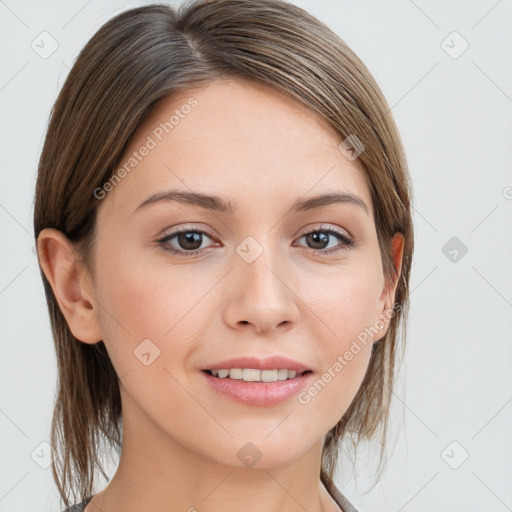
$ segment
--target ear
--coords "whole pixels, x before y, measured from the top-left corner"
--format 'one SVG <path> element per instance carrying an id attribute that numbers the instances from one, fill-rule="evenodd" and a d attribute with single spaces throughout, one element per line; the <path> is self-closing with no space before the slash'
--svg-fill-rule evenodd
<path id="1" fill-rule="evenodd" d="M 381 310 L 379 319 L 376 323 L 376 327 L 380 330 L 374 338 L 375 343 L 384 337 L 389 327 L 390 321 L 394 313 L 393 307 L 395 303 L 396 290 L 401 274 L 402 261 L 405 242 L 404 237 L 402 233 L 396 233 L 391 242 L 391 252 L 393 263 L 396 273 L 395 278 L 390 282 L 386 282 L 382 293 L 379 302 Z"/>
<path id="2" fill-rule="evenodd" d="M 60 309 L 63 314 L 72 333 L 78 339 L 91 345 L 102 340 L 96 302 L 93 295 L 94 291 L 93 280 L 85 266 L 78 260 L 79 255 L 71 241 L 61 232 L 52 228 L 45 228 L 39 234 L 37 242 L 39 261 L 43 271 L 52 288 Z"/>

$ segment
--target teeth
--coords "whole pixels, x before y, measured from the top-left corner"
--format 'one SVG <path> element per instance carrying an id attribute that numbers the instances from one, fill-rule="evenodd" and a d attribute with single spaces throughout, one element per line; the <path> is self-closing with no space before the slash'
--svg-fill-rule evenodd
<path id="1" fill-rule="evenodd" d="M 238 380 L 243 379 L 243 370 L 241 369 L 230 369 L 229 372 L 229 378 Z"/>
<path id="2" fill-rule="evenodd" d="M 288 377 L 288 372 L 290 372 L 286 369 L 279 369 L 278 372 L 278 380 L 286 380 Z"/>
<path id="3" fill-rule="evenodd" d="M 237 380 L 243 380 L 249 382 L 272 382 L 281 381 L 297 377 L 297 373 L 295 370 L 281 369 L 268 370 L 250 369 L 243 369 L 237 368 L 235 369 L 227 369 L 211 370 L 212 375 L 222 378 L 229 378 Z"/>
<path id="4" fill-rule="evenodd" d="M 245 381 L 262 381 L 261 377 L 262 371 L 257 369 L 243 369 L 243 374 L 242 379 Z"/>
<path id="5" fill-rule="evenodd" d="M 262 369 L 260 378 L 262 382 L 274 382 L 278 380 L 278 370 L 263 370 Z"/>

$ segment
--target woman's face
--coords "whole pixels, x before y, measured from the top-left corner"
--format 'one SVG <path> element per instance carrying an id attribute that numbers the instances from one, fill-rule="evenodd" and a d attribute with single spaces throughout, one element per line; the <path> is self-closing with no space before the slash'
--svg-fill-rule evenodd
<path id="1" fill-rule="evenodd" d="M 309 110 L 275 90 L 243 80 L 215 80 L 206 87 L 189 90 L 162 102 L 138 131 L 119 167 L 126 164 L 122 179 L 98 193 L 99 203 L 92 284 L 94 304 L 104 342 L 121 381 L 125 429 L 141 432 L 150 428 L 193 453 L 228 465 L 243 467 L 247 454 L 259 457 L 258 468 L 286 464 L 314 448 L 320 453 L 324 435 L 340 420 L 359 388 L 368 365 L 373 341 L 383 336 L 384 330 L 363 342 L 365 329 L 374 328 L 386 306 L 387 295 L 368 185 L 360 167 L 337 148 L 342 140 Z M 302 364 L 311 372 L 282 384 L 250 383 L 208 375 L 203 370 L 229 359 L 251 356 L 260 360 L 279 355 Z M 293 395 L 267 400 L 255 386 L 281 389 L 302 382 Z M 314 197 L 333 193 L 354 195 L 356 201 L 310 203 Z M 220 198 L 195 200 L 170 193 L 201 194 Z M 237 397 L 221 392 L 215 384 L 226 384 Z M 219 201 L 230 206 L 233 212 L 217 208 Z M 304 208 L 294 208 L 297 202 L 306 203 Z"/>

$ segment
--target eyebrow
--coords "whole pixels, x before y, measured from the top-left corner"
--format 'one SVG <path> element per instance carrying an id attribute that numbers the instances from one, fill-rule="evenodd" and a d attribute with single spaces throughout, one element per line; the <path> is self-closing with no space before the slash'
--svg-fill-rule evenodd
<path id="1" fill-rule="evenodd" d="M 220 197 L 201 193 L 176 190 L 169 190 L 155 193 L 146 198 L 133 212 L 133 214 L 153 204 L 163 202 L 176 202 L 200 207 L 206 209 L 234 216 L 237 212 L 237 206 L 230 201 L 227 201 Z M 288 213 L 301 212 L 311 210 L 336 204 L 351 204 L 359 207 L 369 214 L 368 208 L 365 202 L 357 196 L 349 193 L 334 192 L 319 195 L 306 199 L 297 199 L 293 204 Z"/>

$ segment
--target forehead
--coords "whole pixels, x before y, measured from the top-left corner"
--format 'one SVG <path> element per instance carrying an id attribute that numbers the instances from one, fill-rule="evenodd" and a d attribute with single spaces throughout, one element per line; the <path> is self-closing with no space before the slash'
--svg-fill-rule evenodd
<path id="1" fill-rule="evenodd" d="M 285 192 L 293 200 L 312 192 L 340 191 L 358 194 L 371 210 L 371 202 L 365 173 L 356 162 L 348 160 L 337 148 L 342 138 L 323 119 L 298 101 L 270 86 L 252 81 L 240 79 L 218 79 L 207 84 L 183 91 L 163 99 L 139 128 L 117 168 L 126 167 L 129 171 L 107 196 L 100 206 L 111 211 L 133 210 L 147 195 L 168 188 L 182 188 L 189 191 L 209 192 L 235 199 L 241 204 L 253 204 L 265 208 L 265 201 L 282 200 Z"/>

